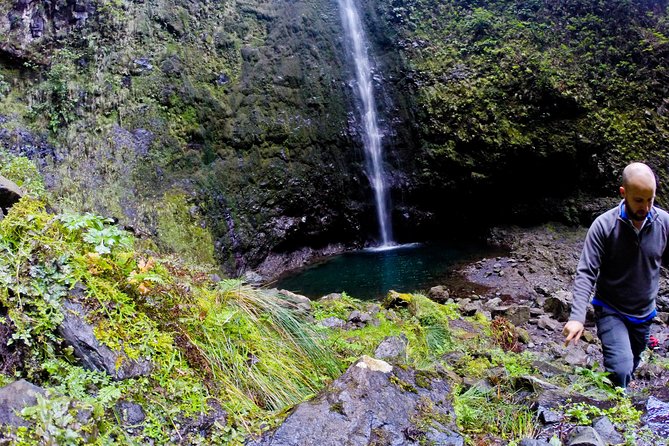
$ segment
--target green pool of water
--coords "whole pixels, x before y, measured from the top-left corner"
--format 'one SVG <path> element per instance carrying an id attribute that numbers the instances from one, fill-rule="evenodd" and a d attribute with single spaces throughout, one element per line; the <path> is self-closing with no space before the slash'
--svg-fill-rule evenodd
<path id="1" fill-rule="evenodd" d="M 351 252 L 333 257 L 280 279 L 269 286 L 292 291 L 316 299 L 333 292 L 345 292 L 352 297 L 368 300 L 383 298 L 390 289 L 400 292 L 426 292 L 431 287 L 444 282 L 457 263 L 482 257 L 490 253 L 490 249 L 470 243 L 461 245 L 441 243 L 419 244 L 401 245 L 392 249 L 377 250 L 373 249 Z"/>

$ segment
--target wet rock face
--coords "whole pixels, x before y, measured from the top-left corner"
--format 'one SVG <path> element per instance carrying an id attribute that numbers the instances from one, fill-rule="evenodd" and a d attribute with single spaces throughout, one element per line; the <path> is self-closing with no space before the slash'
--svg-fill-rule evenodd
<path id="1" fill-rule="evenodd" d="M 66 300 L 63 304 L 64 319 L 58 329 L 59 334 L 64 338 L 65 342 L 72 346 L 75 354 L 81 361 L 83 366 L 89 369 L 109 373 L 115 380 L 119 380 L 148 375 L 154 367 L 149 361 L 129 359 L 123 352 L 113 351 L 98 341 L 93 331 L 93 327 L 84 320 L 86 312 L 82 305 L 71 300 Z"/>
<path id="2" fill-rule="evenodd" d="M 429 390 L 416 384 L 416 373 L 411 370 L 403 370 L 372 358 L 362 358 L 314 400 L 300 404 L 278 429 L 249 445 L 258 446 L 294 446 L 312 444 L 327 446 L 349 445 L 360 446 L 374 444 L 397 445 L 439 444 L 445 446 L 461 446 L 465 443 L 462 437 L 453 432 L 453 413 L 448 400 L 450 390 L 446 382 L 438 378 L 432 378 Z"/>
<path id="3" fill-rule="evenodd" d="M 93 2 L 86 0 L 69 1 L 59 0 L 48 2 L 20 0 L 9 1 L 2 9 L 5 14 L 0 17 L 0 33 L 9 37 L 0 42 L 0 50 L 20 59 L 44 60 L 47 54 L 40 53 L 39 48 L 48 40 L 64 36 L 74 29 L 83 27 L 86 23 L 87 19 L 96 12 Z"/>
<path id="4" fill-rule="evenodd" d="M 16 414 L 20 412 L 23 408 L 33 406 L 37 403 L 37 394 L 46 394 L 44 390 L 24 380 L 19 380 L 0 389 L 0 426 L 8 426 L 13 427 L 28 426 L 28 422 Z"/>

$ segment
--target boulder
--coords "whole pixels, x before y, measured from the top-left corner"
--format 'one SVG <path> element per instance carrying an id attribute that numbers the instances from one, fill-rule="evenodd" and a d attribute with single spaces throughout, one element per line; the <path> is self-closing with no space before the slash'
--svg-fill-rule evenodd
<path id="1" fill-rule="evenodd" d="M 421 444 L 438 444 L 444 446 L 464 446 L 464 438 L 454 431 L 454 413 L 449 401 L 450 388 L 445 381 L 435 376 L 426 385 L 425 378 L 417 380 L 415 371 L 402 369 L 364 356 L 314 399 L 298 405 L 290 416 L 275 431 L 264 434 L 260 439 L 249 442 L 247 446 L 292 446 L 305 445 L 338 446 L 342 445 L 357 446 L 380 444 L 391 446 L 417 446 Z M 420 386 L 417 381 L 430 388 Z"/>
<path id="2" fill-rule="evenodd" d="M 607 444 L 621 444 L 625 443 L 625 439 L 616 429 L 612 422 L 605 416 L 603 416 L 598 418 L 593 421 L 592 426 L 597 432 L 600 436 L 603 441 Z"/>
<path id="3" fill-rule="evenodd" d="M 449 291 L 443 286 L 439 285 L 431 288 L 428 293 L 428 297 L 432 300 L 439 303 L 443 303 L 447 302 L 450 297 Z"/>
<path id="4" fill-rule="evenodd" d="M 399 293 L 393 290 L 390 290 L 387 295 L 382 305 L 386 308 L 399 308 L 408 307 L 412 300 L 412 295 L 407 293 Z"/>
<path id="5" fill-rule="evenodd" d="M 547 315 L 543 315 L 538 319 L 537 324 L 538 327 L 547 331 L 555 332 L 557 331 L 561 331 L 564 325 L 558 321 Z"/>
<path id="6" fill-rule="evenodd" d="M 530 307 L 523 305 L 506 305 L 504 306 L 498 306 L 491 309 L 491 314 L 493 318 L 499 316 L 503 317 L 510 321 L 513 325 L 518 326 L 522 325 L 528 322 L 530 318 Z"/>
<path id="7" fill-rule="evenodd" d="M 311 301 L 308 297 L 294 293 L 288 290 L 282 290 L 272 289 L 268 292 L 279 300 L 285 308 L 290 309 L 303 314 L 310 314 L 312 310 Z"/>
<path id="8" fill-rule="evenodd" d="M 360 328 L 370 323 L 372 319 L 371 315 L 365 312 L 361 312 L 357 310 L 355 310 L 350 313 L 348 317 L 348 321 L 352 328 Z"/>
<path id="9" fill-rule="evenodd" d="M 646 404 L 646 413 L 643 418 L 643 421 L 647 427 L 651 429 L 654 433 L 663 438 L 669 438 L 669 402 L 663 401 L 653 396 L 650 396 Z"/>
<path id="10" fill-rule="evenodd" d="M 331 293 L 324 296 L 319 299 L 320 302 L 327 302 L 341 300 L 343 294 L 339 293 Z"/>
<path id="11" fill-rule="evenodd" d="M 573 299 L 572 295 L 570 292 L 563 290 L 559 290 L 547 298 L 544 303 L 543 308 L 545 312 L 552 315 L 556 319 L 561 322 L 567 322 L 569 319 L 571 308 L 571 303 Z"/>
<path id="12" fill-rule="evenodd" d="M 401 334 L 400 336 L 394 336 L 386 337 L 379 345 L 375 351 L 375 358 L 382 359 L 403 358 L 406 354 L 406 350 L 408 341 L 405 335 Z"/>
<path id="13" fill-rule="evenodd" d="M 566 444 L 568 446 L 607 446 L 594 428 L 587 426 L 576 426 L 572 431 Z"/>
<path id="14" fill-rule="evenodd" d="M 85 321 L 85 310 L 82 305 L 66 298 L 63 302 L 63 310 L 64 318 L 57 330 L 68 345 L 72 347 L 75 355 L 80 359 L 84 367 L 93 370 L 106 372 L 116 380 L 121 380 L 150 374 L 154 365 L 148 360 L 135 360 L 128 358 L 124 352 L 113 351 L 107 346 L 100 344 L 94 333 L 92 326 Z"/>
<path id="15" fill-rule="evenodd" d="M 23 197 L 24 193 L 18 185 L 6 178 L 0 175 L 0 209 L 4 214 L 17 202 Z"/>
<path id="16" fill-rule="evenodd" d="M 0 426 L 18 427 L 30 425 L 27 421 L 18 415 L 23 408 L 34 406 L 37 404 L 37 394 L 46 395 L 45 390 L 24 380 L 19 380 L 0 388 Z"/>

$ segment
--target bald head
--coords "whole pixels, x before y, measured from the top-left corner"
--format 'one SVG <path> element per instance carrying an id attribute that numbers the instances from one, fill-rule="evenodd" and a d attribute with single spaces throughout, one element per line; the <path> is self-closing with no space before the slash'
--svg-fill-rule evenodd
<path id="1" fill-rule="evenodd" d="M 654 192 L 656 186 L 656 182 L 654 174 L 650 167 L 643 163 L 636 162 L 630 164 L 623 169 L 622 180 L 622 184 L 624 188 L 635 187 L 652 188 Z"/>
<path id="2" fill-rule="evenodd" d="M 654 174 L 650 168 L 646 164 L 640 163 L 631 163 L 623 170 L 623 183 L 619 190 L 624 200 L 628 216 L 639 229 L 650 212 L 654 201 L 656 189 L 656 182 Z"/>

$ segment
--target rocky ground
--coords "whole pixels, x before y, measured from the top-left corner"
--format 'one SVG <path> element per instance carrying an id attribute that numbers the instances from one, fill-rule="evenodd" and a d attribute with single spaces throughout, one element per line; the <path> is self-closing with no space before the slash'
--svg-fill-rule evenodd
<path id="1" fill-rule="evenodd" d="M 603 372 L 601 346 L 597 337 L 590 307 L 582 341 L 577 345 L 564 346 L 562 328 L 569 315 L 574 274 L 586 232 L 586 228 L 571 228 L 557 225 L 530 229 L 512 228 L 494 230 L 490 241 L 508 249 L 508 256 L 487 258 L 465 265 L 455 273 L 452 281 L 431 291 L 434 297 L 445 292 L 448 298 L 458 302 L 466 314 L 481 311 L 493 317 L 501 315 L 513 322 L 520 335 L 520 349 L 536 353 L 547 364 L 570 367 L 581 367 Z M 650 332 L 659 342 L 658 346 L 645 352 L 635 380 L 628 391 L 636 407 L 646 413 L 646 419 L 651 419 L 653 405 L 660 401 L 666 405 L 669 400 L 669 369 L 656 363 L 655 358 L 667 358 L 669 347 L 669 284 L 667 272 L 663 270 L 658 301 L 658 315 Z M 666 439 L 669 434 L 669 420 L 665 411 L 661 428 L 656 426 Z M 548 422 L 545 428 L 548 434 L 551 429 Z M 543 375 L 548 375 L 553 372 L 547 371 Z"/>
<path id="2" fill-rule="evenodd" d="M 561 226 L 543 226 L 535 229 L 514 228 L 494 230 L 490 240 L 509 249 L 509 256 L 480 260 L 472 264 L 466 265 L 455 274 L 453 298 L 470 310 L 478 309 L 490 312 L 492 316 L 505 314 L 516 326 L 528 331 L 525 348 L 541 355 L 548 355 L 554 359 L 561 358 L 569 365 L 588 366 L 602 363 L 601 349 L 592 318 L 592 308 L 589 309 L 583 341 L 576 346 L 564 347 L 561 331 L 564 324 L 568 319 L 572 297 L 571 292 L 574 274 L 586 232 L 585 228 L 572 228 Z M 662 275 L 658 304 L 658 315 L 650 332 L 659 342 L 658 347 L 646 353 L 666 357 L 669 347 L 669 281 L 665 270 Z M 650 370 L 647 362 L 638 372 L 637 387 L 665 387 L 668 375 L 661 379 L 653 378 L 658 371 Z"/>

